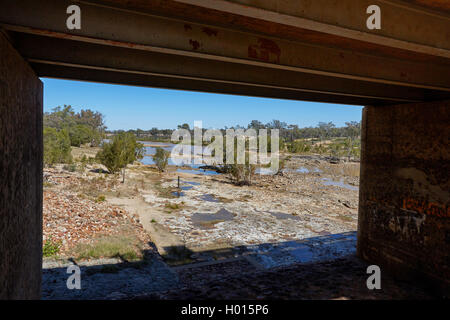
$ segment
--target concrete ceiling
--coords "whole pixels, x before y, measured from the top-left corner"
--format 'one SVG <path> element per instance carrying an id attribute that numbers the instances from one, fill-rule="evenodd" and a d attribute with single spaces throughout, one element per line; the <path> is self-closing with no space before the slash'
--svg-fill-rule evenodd
<path id="1" fill-rule="evenodd" d="M 0 25 L 18 51 L 28 60 L 39 76 L 190 90 L 352 104 L 389 104 L 419 101 L 450 99 L 450 18 L 446 9 L 448 1 L 416 1 L 372 0 L 310 1 L 192 0 L 138 0 L 78 1 L 82 14 L 82 30 L 68 30 L 65 23 L 66 9 L 74 1 L 46 0 L 42 1 L 24 0 L 12 1 L 0 0 Z M 382 30 L 367 30 L 365 23 L 367 16 L 365 9 L 369 4 L 378 4 L 382 11 Z"/>

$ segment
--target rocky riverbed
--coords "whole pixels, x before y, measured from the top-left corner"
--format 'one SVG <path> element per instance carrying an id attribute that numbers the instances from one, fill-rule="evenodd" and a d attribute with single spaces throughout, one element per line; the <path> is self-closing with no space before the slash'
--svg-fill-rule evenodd
<path id="1" fill-rule="evenodd" d="M 232 273 L 254 272 L 304 263 L 315 263 L 354 254 L 356 238 L 359 163 L 342 163 L 332 164 L 326 159 L 317 156 L 291 157 L 281 174 L 274 175 L 261 169 L 261 174 L 256 174 L 250 186 L 237 186 L 225 175 L 202 170 L 197 167 L 171 167 L 160 175 L 152 165 L 136 164 L 128 168 L 125 183 L 121 183 L 121 177 L 104 173 L 101 166 L 96 164 L 69 170 L 60 166 L 45 170 L 44 197 L 44 240 L 60 243 L 60 249 L 56 256 L 44 259 L 44 298 L 117 298 L 154 292 L 184 286 L 189 282 L 185 270 L 194 270 L 201 267 L 219 271 L 207 275 L 203 282 Z M 67 291 L 65 270 L 71 263 L 81 266 L 86 285 L 81 292 Z M 113 257 L 103 256 L 97 247 L 100 239 L 111 239 L 128 239 L 126 252 Z M 197 274 L 196 281 L 202 282 L 201 278 Z"/>
<path id="2" fill-rule="evenodd" d="M 290 243 L 316 237 L 347 233 L 356 231 L 358 196 L 358 177 L 354 175 L 345 176 L 345 167 L 359 165 L 354 163 L 344 163 L 333 165 L 317 158 L 298 158 L 290 160 L 281 175 L 255 175 L 251 186 L 235 186 L 225 175 L 206 175 L 174 171 L 166 173 L 159 187 L 165 190 L 175 190 L 163 197 L 158 190 L 146 189 L 141 194 L 146 206 L 153 209 L 140 213 L 141 220 L 151 219 L 153 229 L 169 232 L 173 237 L 172 248 L 181 245 L 198 254 L 193 255 L 197 260 L 218 258 L 204 253 L 215 249 L 234 248 L 233 254 L 241 254 L 242 248 L 250 248 L 261 245 L 277 247 L 282 242 Z M 172 246 L 165 241 L 161 245 L 156 240 L 156 244 L 162 253 Z M 128 209 L 133 210 L 132 206 L 125 205 Z M 334 165 L 333 170 L 326 170 Z M 357 167 L 353 172 L 359 172 Z"/>

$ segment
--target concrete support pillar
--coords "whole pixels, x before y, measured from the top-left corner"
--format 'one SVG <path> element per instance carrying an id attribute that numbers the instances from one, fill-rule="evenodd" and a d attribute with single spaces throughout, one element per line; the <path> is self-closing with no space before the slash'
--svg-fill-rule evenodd
<path id="1" fill-rule="evenodd" d="M 27 63 L 14 49 L 5 36 L 0 31 L 0 299 L 40 299 L 41 283 L 42 253 L 42 154 L 43 150 L 42 129 L 43 89 L 42 83 Z"/>
<path id="2" fill-rule="evenodd" d="M 382 270 L 409 280 L 421 282 L 448 294 L 450 285 L 450 148 L 449 144 L 450 130 L 450 101 L 435 102 L 378 107 L 365 107 L 363 112 L 361 173 L 358 236 L 358 255 L 373 264 L 378 264 Z"/>

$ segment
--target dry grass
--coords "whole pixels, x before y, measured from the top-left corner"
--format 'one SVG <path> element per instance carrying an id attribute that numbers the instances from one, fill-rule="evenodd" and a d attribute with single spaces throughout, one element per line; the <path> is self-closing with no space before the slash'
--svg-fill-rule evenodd
<path id="1" fill-rule="evenodd" d="M 176 188 L 170 187 L 164 187 L 161 185 L 161 181 L 156 181 L 153 185 L 154 188 L 158 193 L 160 197 L 172 199 L 170 198 L 176 198 L 176 196 L 172 194 L 175 190 L 176 192 Z"/>
<path id="2" fill-rule="evenodd" d="M 121 235 L 119 236 L 109 236 L 96 239 L 92 244 L 79 244 L 74 250 L 74 256 L 79 260 L 104 258 L 120 258 L 129 261 L 137 260 L 142 258 L 142 248 L 139 241 L 135 236 L 129 235 Z"/>
<path id="3" fill-rule="evenodd" d="M 76 192 L 80 198 L 90 199 L 97 202 L 101 202 L 101 199 L 110 193 L 110 190 L 114 188 L 119 182 L 115 179 L 111 179 L 100 176 L 100 177 L 88 179 L 83 178 L 79 178 L 80 185 L 68 186 L 68 189 L 72 190 Z"/>
<path id="4" fill-rule="evenodd" d="M 102 149 L 99 147 L 72 147 L 72 151 L 71 151 L 73 159 L 76 160 L 78 160 L 82 158 L 84 154 L 85 156 L 89 158 L 95 158 L 96 154 Z"/>
<path id="5" fill-rule="evenodd" d="M 360 175 L 360 164 L 358 163 L 340 163 L 338 164 L 321 164 L 319 165 L 319 169 L 323 171 L 326 175 L 327 174 L 335 176 L 340 176 L 359 177 Z"/>

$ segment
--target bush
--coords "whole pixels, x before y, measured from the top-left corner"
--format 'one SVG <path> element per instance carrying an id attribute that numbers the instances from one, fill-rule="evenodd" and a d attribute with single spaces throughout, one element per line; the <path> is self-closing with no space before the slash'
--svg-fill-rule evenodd
<path id="1" fill-rule="evenodd" d="M 61 242 L 59 241 L 57 242 L 53 241 L 51 236 L 44 242 L 43 249 L 43 256 L 45 257 L 49 257 L 57 255 L 59 253 L 61 245 Z"/>
<path id="2" fill-rule="evenodd" d="M 292 153 L 305 153 L 311 151 L 311 145 L 306 143 L 303 141 L 294 141 L 289 145 L 288 146 L 288 151 Z"/>
<path id="3" fill-rule="evenodd" d="M 240 185 L 250 185 L 252 181 L 252 178 L 255 172 L 256 168 L 255 164 L 250 164 L 249 153 L 249 149 L 250 147 L 248 138 L 245 139 L 245 163 L 241 164 L 237 164 L 237 139 L 235 136 L 233 149 L 234 155 L 234 164 L 227 164 L 226 162 L 227 146 L 226 139 L 224 139 L 224 151 L 223 155 L 225 164 L 222 170 L 230 175 L 235 184 Z"/>
<path id="4" fill-rule="evenodd" d="M 79 147 L 83 144 L 89 143 L 93 145 L 99 145 L 101 138 L 101 134 L 97 131 L 86 125 L 82 124 L 76 125 L 68 128 L 71 144 L 71 145 Z"/>
<path id="5" fill-rule="evenodd" d="M 164 171 L 168 163 L 169 155 L 170 157 L 170 152 L 159 147 L 158 148 L 157 146 L 155 155 L 153 156 L 153 160 L 154 160 L 157 167 L 160 172 Z"/>
<path id="6" fill-rule="evenodd" d="M 71 172 L 75 172 L 77 168 L 76 164 L 67 164 L 69 165 L 64 165 L 63 167 L 63 171 L 64 170 Z"/>
<path id="7" fill-rule="evenodd" d="M 95 202 L 100 203 L 106 201 L 106 197 L 103 195 L 99 195 L 95 201 Z"/>
<path id="8" fill-rule="evenodd" d="M 250 185 L 252 181 L 252 178 L 255 172 L 256 166 L 248 163 L 244 164 L 235 164 L 229 165 L 228 171 L 237 185 Z"/>
<path id="9" fill-rule="evenodd" d="M 70 145 L 79 147 L 82 144 L 90 143 L 93 146 L 97 146 L 101 143 L 104 129 L 105 129 L 104 123 L 104 117 L 101 113 L 90 110 L 82 110 L 78 113 L 75 112 L 71 106 L 64 105 L 64 108 L 58 107 L 54 108 L 51 113 L 44 113 L 44 125 L 47 127 L 51 127 L 57 129 L 57 130 L 66 129 L 69 134 L 70 140 Z"/>
<path id="10" fill-rule="evenodd" d="M 105 143 L 101 151 L 96 156 L 99 161 L 108 169 L 109 173 L 115 173 L 122 169 L 123 181 L 125 180 L 125 169 L 127 165 L 139 159 L 142 159 L 144 152 L 144 146 L 136 141 L 135 135 L 131 133 L 121 133 L 113 137 L 112 143 Z"/>
<path id="11" fill-rule="evenodd" d="M 44 144 L 44 164 L 48 165 L 52 165 L 56 163 L 71 163 L 72 161 L 71 148 L 69 135 L 66 129 L 59 130 L 54 128 L 45 127 L 43 132 Z"/>

